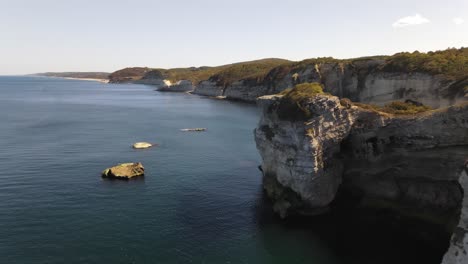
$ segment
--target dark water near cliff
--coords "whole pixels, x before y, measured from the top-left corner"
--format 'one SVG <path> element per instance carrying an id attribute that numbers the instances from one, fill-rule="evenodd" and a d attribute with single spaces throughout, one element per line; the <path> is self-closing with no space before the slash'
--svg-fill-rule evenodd
<path id="1" fill-rule="evenodd" d="M 318 264 L 339 263 L 384 263 L 397 260 L 407 260 L 410 251 L 416 256 L 425 251 L 408 241 L 400 243 L 387 234 L 372 234 L 361 237 L 351 228 L 324 220 L 314 226 L 281 222 L 272 215 L 270 206 L 262 199 L 261 176 L 257 168 L 260 159 L 255 148 L 252 131 L 258 120 L 257 110 L 253 105 L 215 100 L 191 95 L 154 92 L 151 87 L 140 85 L 108 85 L 94 82 L 30 77 L 0 77 L 0 263 L 314 263 Z M 141 161 L 145 165 L 146 175 L 143 179 L 128 181 L 101 180 L 100 171 L 119 162 Z M 129 146 L 138 140 L 159 143 L 159 147 L 141 151 L 134 150 Z M 178 130 L 187 127 L 208 127 L 206 133 L 185 133 Z M 364 240 L 382 238 L 375 241 Z"/>

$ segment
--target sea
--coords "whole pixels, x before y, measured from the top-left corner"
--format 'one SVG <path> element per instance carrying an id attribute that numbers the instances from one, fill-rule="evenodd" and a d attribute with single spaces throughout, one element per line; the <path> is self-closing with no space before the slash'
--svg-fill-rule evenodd
<path id="1" fill-rule="evenodd" d="M 352 263 L 413 263 L 412 259 L 421 259 L 421 254 L 430 255 L 430 251 L 416 241 L 395 236 L 385 228 L 376 230 L 368 226 L 349 226 L 345 218 L 335 222 L 328 219 L 292 221 L 284 220 L 275 215 L 262 189 L 262 178 L 258 166 L 261 162 L 254 140 L 253 132 L 260 116 L 259 111 L 254 104 L 213 99 L 190 94 L 156 92 L 152 86 L 129 84 L 111 84 L 89 81 L 29 76 L 0 76 L 0 263 L 264 263 L 268 264 L 281 263 L 343 264 Z M 101 179 L 101 170 L 125 162 L 141 162 L 145 168 L 145 176 L 130 181 Z M 141 141 L 153 143 L 155 147 L 143 150 L 134 150 L 131 144 Z M 205 132 L 184 132 L 180 129 L 196 127 L 207 128 Z"/>

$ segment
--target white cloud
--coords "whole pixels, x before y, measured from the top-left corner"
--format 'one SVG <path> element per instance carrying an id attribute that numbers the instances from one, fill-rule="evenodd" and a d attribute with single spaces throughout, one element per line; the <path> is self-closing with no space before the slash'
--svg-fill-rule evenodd
<path id="1" fill-rule="evenodd" d="M 457 24 L 455 25 L 460 25 L 464 23 L 465 21 L 464 19 L 460 17 L 457 17 L 452 19 L 453 23 Z"/>
<path id="2" fill-rule="evenodd" d="M 425 24 L 430 22 L 430 20 L 424 17 L 419 14 L 415 14 L 414 16 L 409 16 L 401 18 L 391 25 L 395 28 L 400 28 L 414 25 L 418 25 Z"/>

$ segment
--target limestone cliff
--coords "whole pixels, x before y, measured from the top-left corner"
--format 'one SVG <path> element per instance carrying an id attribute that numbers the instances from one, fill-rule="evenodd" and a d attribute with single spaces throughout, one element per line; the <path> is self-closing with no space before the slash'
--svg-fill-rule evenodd
<path id="1" fill-rule="evenodd" d="M 463 264 L 468 262 L 468 197 L 468 163 L 466 163 L 464 167 L 461 171 L 459 181 L 461 185 L 464 190 L 464 195 L 459 222 L 452 236 L 451 243 L 449 249 L 445 255 L 442 264 Z"/>
<path id="2" fill-rule="evenodd" d="M 182 91 L 193 90 L 194 94 L 253 102 L 260 96 L 275 94 L 300 83 L 311 82 L 317 82 L 322 84 L 326 87 L 326 91 L 341 98 L 348 98 L 353 101 L 381 105 L 397 100 L 414 100 L 435 108 L 444 107 L 468 100 L 468 48 L 460 48 L 424 53 L 415 52 L 411 53 L 400 53 L 390 56 L 379 56 L 340 60 L 328 57 L 324 58 L 307 59 L 297 62 L 274 58 L 243 62 L 212 67 L 197 67 L 166 69 L 153 69 L 145 67 L 126 68 L 112 73 L 109 77 L 111 83 L 123 83 L 128 82 L 154 85 L 161 87 L 163 91 Z M 183 82 L 181 86 L 166 87 L 165 81 L 173 83 Z M 185 81 L 190 81 L 193 86 L 189 88 Z"/>
<path id="3" fill-rule="evenodd" d="M 463 87 L 468 84 L 468 78 L 459 80 L 455 79 L 449 79 L 441 75 L 422 72 L 397 71 L 385 69 L 387 61 L 379 59 L 366 59 L 346 62 L 331 62 L 319 63 L 315 61 L 302 63 L 295 65 L 278 66 L 270 71 L 263 79 L 254 79 L 248 78 L 239 80 L 224 86 L 211 81 L 202 82 L 195 90 L 195 94 L 214 96 L 225 96 L 229 99 L 234 99 L 254 102 L 257 97 L 277 93 L 298 83 L 311 82 L 318 82 L 329 88 L 327 92 L 340 97 L 345 97 L 357 102 L 372 103 L 380 105 L 396 100 L 402 100 L 409 99 L 416 100 L 436 108 L 447 106 L 468 100 L 468 93 Z M 463 86 L 460 82 L 464 82 Z"/>
<path id="4" fill-rule="evenodd" d="M 468 157 L 468 103 L 443 109 L 412 115 L 395 115 L 361 108 L 335 96 L 319 94 L 293 100 L 282 95 L 273 95 L 260 97 L 257 102 L 263 112 L 255 133 L 256 144 L 262 158 L 263 182 L 267 195 L 274 201 L 274 210 L 284 218 L 289 214 L 317 214 L 325 212 L 338 195 L 346 195 L 356 201 L 358 207 L 386 208 L 400 215 L 434 223 L 445 226 L 450 232 L 454 227 L 465 192 L 465 202 L 460 225 L 456 230 L 451 251 L 447 254 L 445 263 L 466 263 L 467 238 L 466 227 L 466 181 L 460 174 L 460 167 Z"/>
<path id="5" fill-rule="evenodd" d="M 165 85 L 163 85 L 156 89 L 159 91 L 172 92 L 189 92 L 193 90 L 193 85 L 191 81 L 187 80 L 183 80 L 179 81 L 174 84 L 167 80 L 164 80 Z"/>

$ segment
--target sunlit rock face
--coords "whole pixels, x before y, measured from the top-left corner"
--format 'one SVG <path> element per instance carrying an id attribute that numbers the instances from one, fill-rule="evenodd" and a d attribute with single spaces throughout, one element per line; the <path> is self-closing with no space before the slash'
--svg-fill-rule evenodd
<path id="1" fill-rule="evenodd" d="M 199 83 L 192 93 L 200 95 L 215 97 L 218 96 L 223 96 L 224 92 L 224 88 L 222 86 L 218 86 L 216 82 L 208 80 Z"/>
<path id="2" fill-rule="evenodd" d="M 162 86 L 156 89 L 159 91 L 176 92 L 188 92 L 193 91 L 194 87 L 191 81 L 186 80 L 182 80 L 177 82 L 173 84 L 169 81 L 168 80 L 164 80 L 165 85 Z"/>
<path id="3" fill-rule="evenodd" d="M 454 231 L 450 248 L 445 257 L 443 263 L 467 263 L 468 189 L 467 169 L 459 170 L 468 158 L 468 104 L 464 103 L 447 108 L 414 115 L 397 116 L 371 110 L 366 110 L 329 95 L 317 95 L 295 103 L 287 102 L 281 95 L 261 96 L 257 102 L 262 111 L 261 118 L 255 132 L 257 148 L 262 158 L 263 184 L 267 194 L 274 203 L 274 210 L 283 218 L 291 214 L 320 214 L 326 210 L 338 195 L 351 194 L 361 208 L 385 208 L 405 217 L 409 217 L 443 226 L 448 232 Z"/>
<path id="4" fill-rule="evenodd" d="M 341 181 L 341 175 L 343 171 L 343 163 L 333 157 L 340 152 L 340 142 L 348 136 L 354 122 L 354 117 L 350 111 L 341 105 L 337 97 L 333 97 L 318 95 L 310 101 L 308 105 L 312 112 L 312 117 L 306 120 L 301 118 L 291 119 L 282 115 L 280 111 L 287 111 L 286 106 L 282 105 L 281 96 L 267 96 L 259 98 L 259 105 L 264 111 L 255 133 L 257 147 L 263 159 L 262 167 L 265 177 L 264 181 L 266 190 L 276 201 L 276 210 L 284 217 L 290 209 L 296 210 L 317 209 L 325 207 L 333 200 Z M 295 194 L 293 200 L 282 196 L 283 189 L 278 186 L 286 187 L 290 194 Z"/>
<path id="5" fill-rule="evenodd" d="M 468 91 L 463 91 L 463 86 L 468 84 L 468 79 L 464 80 L 465 84 L 458 84 L 453 80 L 449 80 L 437 75 L 419 72 L 388 72 L 380 69 L 386 61 L 375 59 L 369 59 L 348 63 L 324 63 L 318 64 L 314 63 L 306 64 L 299 69 L 285 69 L 281 67 L 274 68 L 262 79 L 245 79 L 222 85 L 210 80 L 201 82 L 195 89 L 196 94 L 211 96 L 224 96 L 228 99 L 240 100 L 254 102 L 259 96 L 275 94 L 298 83 L 311 82 L 317 82 L 323 84 L 327 92 L 342 98 L 348 98 L 354 101 L 382 105 L 397 100 L 403 101 L 409 99 L 414 100 L 435 108 L 444 107 L 466 101 L 468 97 Z"/>

